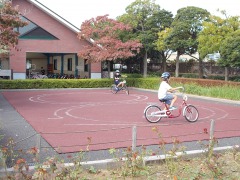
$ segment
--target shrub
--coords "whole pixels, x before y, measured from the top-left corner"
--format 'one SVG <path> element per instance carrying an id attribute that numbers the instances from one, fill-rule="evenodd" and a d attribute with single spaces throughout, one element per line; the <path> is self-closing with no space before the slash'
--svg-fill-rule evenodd
<path id="1" fill-rule="evenodd" d="M 108 87 L 112 84 L 113 80 L 111 79 L 35 79 L 37 80 L 31 79 L 32 80 L 27 79 L 29 80 L 1 80 L 0 83 L 0 89 L 40 89 L 59 88 L 93 88 Z"/>

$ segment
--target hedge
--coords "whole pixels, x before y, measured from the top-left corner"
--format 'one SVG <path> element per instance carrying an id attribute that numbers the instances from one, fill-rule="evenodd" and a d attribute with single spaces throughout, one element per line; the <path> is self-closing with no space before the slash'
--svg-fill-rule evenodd
<path id="1" fill-rule="evenodd" d="M 0 89 L 33 89 L 66 88 L 97 88 L 110 87 L 113 82 L 113 79 L 109 79 L 105 78 L 107 79 L 44 79 L 10 80 L 0 80 Z M 199 85 L 203 87 L 222 86 L 235 86 L 240 87 L 240 82 L 229 82 L 218 80 L 201 79 L 187 78 L 176 78 L 172 77 L 170 82 L 177 84 L 194 84 Z M 127 78 L 127 83 L 129 87 L 134 87 L 148 89 L 157 89 L 159 86 L 161 78 Z"/>
<path id="2" fill-rule="evenodd" d="M 30 79 L 26 80 L 0 80 L 0 89 L 36 89 L 63 88 L 94 88 L 109 87 L 112 83 L 113 81 L 109 79 Z"/>

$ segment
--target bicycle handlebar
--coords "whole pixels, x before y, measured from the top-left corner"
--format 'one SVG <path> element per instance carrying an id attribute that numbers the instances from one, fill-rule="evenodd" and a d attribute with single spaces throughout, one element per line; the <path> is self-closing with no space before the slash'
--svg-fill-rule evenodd
<path id="1" fill-rule="evenodd" d="M 182 86 L 178 88 L 182 89 L 183 93 L 185 90 L 186 89 Z"/>
<path id="2" fill-rule="evenodd" d="M 181 86 L 182 87 L 177 87 L 176 86 L 175 91 L 179 91 L 181 88 L 184 93 L 185 89 L 185 88 Z"/>

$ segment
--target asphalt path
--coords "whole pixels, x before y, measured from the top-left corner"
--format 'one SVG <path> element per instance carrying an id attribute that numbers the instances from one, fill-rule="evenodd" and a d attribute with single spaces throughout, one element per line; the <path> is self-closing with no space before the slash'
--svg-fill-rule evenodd
<path id="1" fill-rule="evenodd" d="M 190 102 L 197 106 L 201 115 L 199 120 L 198 129 L 209 128 L 210 120 L 214 119 L 217 123 L 217 128 L 219 129 L 218 136 L 218 142 L 217 146 L 221 147 L 224 146 L 240 145 L 240 139 L 237 133 L 240 131 L 239 126 L 239 111 L 240 101 L 233 101 L 214 98 L 193 96 L 189 95 L 191 99 Z M 6 99 L 2 94 L 2 93 L 10 91 L 3 91 L 0 95 L 0 112 L 1 132 L 4 136 L 0 143 L 3 145 L 7 143 L 9 138 L 13 138 L 16 143 L 15 149 L 27 150 L 28 148 L 38 146 L 38 138 L 36 134 L 39 130 L 25 119 Z M 125 113 L 129 108 L 130 106 L 134 105 L 138 113 L 134 112 L 133 114 L 127 115 L 127 118 L 120 122 L 122 128 L 124 124 L 127 126 L 135 124 L 141 124 L 145 126 L 148 122 L 144 118 L 142 112 L 147 103 L 151 102 L 156 103 L 156 91 L 152 91 L 132 88 L 128 97 L 126 94 L 116 94 L 116 97 L 120 96 L 122 100 L 126 104 L 122 104 L 123 110 L 114 111 L 114 116 L 119 117 Z M 41 138 L 41 147 L 46 147 L 40 152 L 40 156 L 44 161 L 47 157 L 58 156 L 66 160 L 69 160 L 69 156 L 74 156 L 78 153 L 58 153 L 55 147 L 54 150 L 44 138 Z M 98 160 L 112 158 L 108 150 L 101 148 L 98 150 L 96 149 L 86 153 L 85 159 L 89 161 L 94 160 Z M 100 117 L 106 109 L 114 105 L 116 103 L 106 105 L 109 100 L 100 108 L 95 108 L 92 111 L 93 105 L 84 110 L 91 112 L 84 115 L 84 118 L 97 120 L 93 114 L 99 114 Z M 176 127 L 179 126 L 179 124 L 189 126 L 187 121 L 180 117 L 175 119 L 164 119 L 160 121 L 163 126 L 159 126 L 160 130 L 164 126 L 175 127 L 172 131 L 176 131 Z M 187 147 L 187 150 L 203 149 L 203 144 L 196 140 L 192 141 L 186 139 L 183 144 Z M 110 119 L 104 123 L 108 123 L 113 120 L 114 126 L 119 125 L 120 120 L 116 119 L 112 120 L 112 117 L 104 115 L 104 119 Z M 43 103 L 43 99 L 38 96 L 31 96 L 32 102 L 39 102 Z M 57 114 L 56 113 L 50 118 L 62 118 L 61 109 L 58 109 Z M 128 123 L 137 113 L 140 120 L 138 123 L 134 121 L 130 124 Z M 109 94 L 109 89 L 98 89 L 100 96 L 104 96 L 105 92 Z M 149 145 L 147 148 L 157 152 L 159 149 L 158 145 Z M 77 115 L 78 110 L 72 108 L 70 115 L 72 118 Z M 40 90 L 18 90 L 18 92 L 36 92 Z M 31 112 L 31 117 L 40 116 L 36 111 Z M 65 103 L 65 101 L 58 96 L 58 102 Z M 140 139 L 145 139 L 144 130 L 139 134 L 143 135 Z M 99 123 L 98 127 L 103 126 L 103 122 L 96 122 Z M 84 91 L 81 89 L 73 89 L 74 91 Z M 119 152 L 120 154 L 124 150 L 120 147 Z M 221 131 L 223 128 L 229 132 Z M 21 102 L 19 102 L 19 107 L 21 107 Z M 178 132 L 184 134 L 184 128 L 182 132 Z M 170 143 L 167 148 L 171 148 Z M 53 92 L 56 90 L 47 90 Z M 69 127 L 73 122 L 68 124 Z M 30 158 L 28 162 L 32 162 Z M 161 131 L 164 132 L 164 127 Z M 178 100 L 177 105 L 180 103 Z M 41 116 L 45 116 L 43 113 Z"/>

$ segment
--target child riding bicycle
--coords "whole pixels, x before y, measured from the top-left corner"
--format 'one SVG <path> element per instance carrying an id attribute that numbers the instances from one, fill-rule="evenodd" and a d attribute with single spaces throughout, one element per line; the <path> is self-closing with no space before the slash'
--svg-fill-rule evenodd
<path id="1" fill-rule="evenodd" d="M 170 74 L 169 72 L 165 72 L 161 75 L 162 81 L 160 84 L 158 91 L 158 98 L 161 102 L 165 102 L 167 106 L 170 110 L 173 110 L 177 108 L 173 106 L 177 99 L 177 96 L 175 94 L 171 94 L 176 90 L 183 88 L 181 87 L 172 88 L 169 84 L 170 78 Z"/>
<path id="2" fill-rule="evenodd" d="M 116 90 L 119 90 L 119 87 L 123 88 L 122 87 L 124 86 L 124 82 L 122 81 L 121 81 L 120 77 L 121 79 L 121 75 L 119 70 L 116 70 L 114 77 L 114 83 L 116 86 Z"/>

